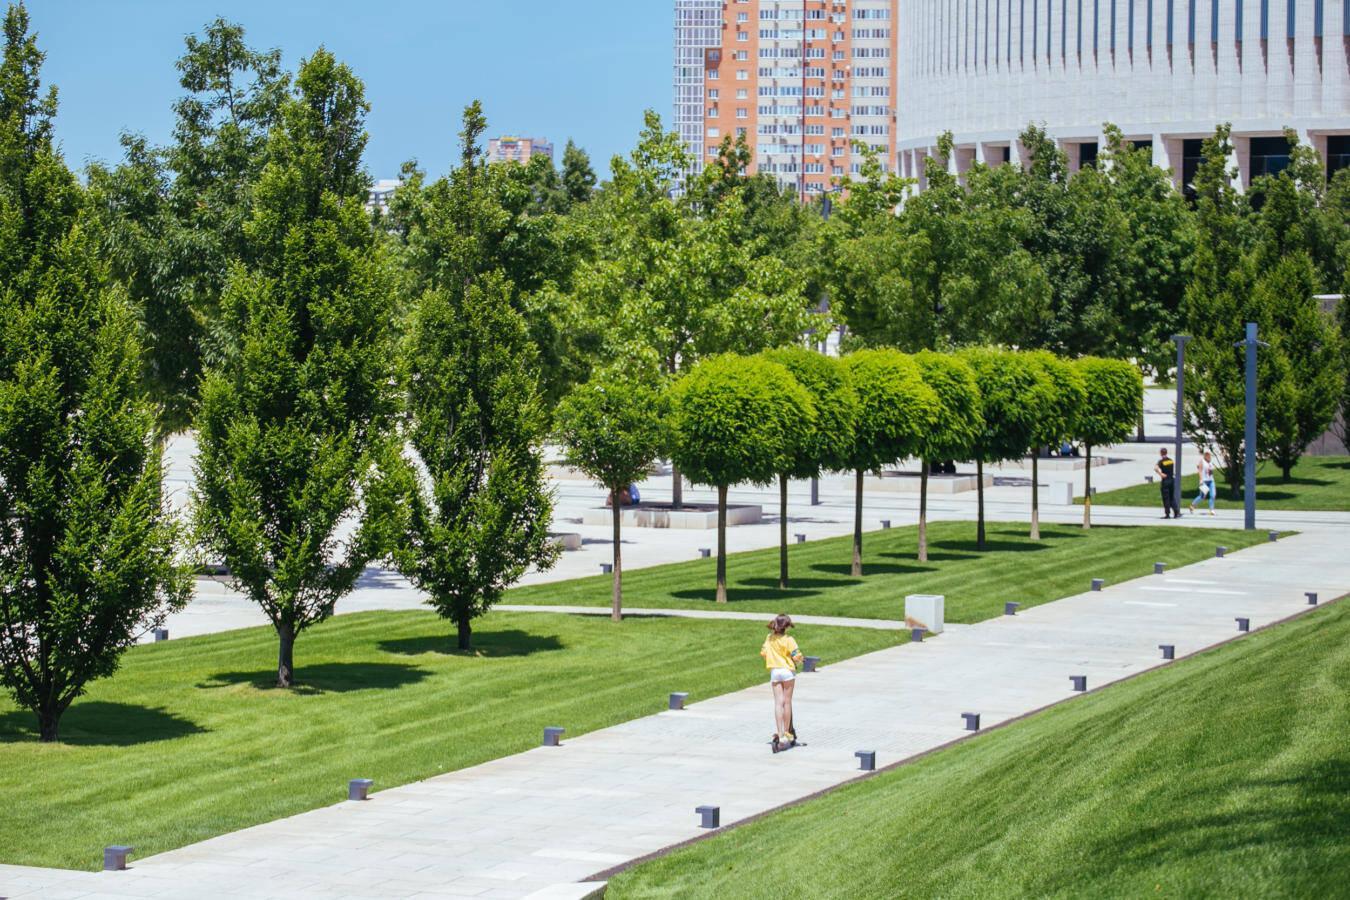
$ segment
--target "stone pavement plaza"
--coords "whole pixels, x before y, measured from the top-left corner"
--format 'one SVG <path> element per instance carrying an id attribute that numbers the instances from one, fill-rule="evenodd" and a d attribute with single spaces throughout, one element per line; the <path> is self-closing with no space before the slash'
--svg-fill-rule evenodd
<path id="1" fill-rule="evenodd" d="M 417 783 L 375 792 L 368 802 L 345 802 L 139 860 L 124 872 L 93 873 L 0 866 L 0 894 L 10 898 L 185 897 L 302 898 L 582 897 L 597 886 L 577 883 L 598 872 L 701 834 L 695 806 L 719 805 L 724 827 L 780 804 L 858 777 L 856 750 L 874 750 L 879 768 L 964 737 L 961 712 L 978 712 L 984 729 L 1072 697 L 1070 675 L 1086 675 L 1089 690 L 1163 664 L 1157 645 L 1174 643 L 1178 658 L 1238 636 L 1235 616 L 1248 616 L 1254 629 L 1308 610 L 1303 592 L 1317 591 L 1324 602 L 1350 592 L 1350 560 L 1343 533 L 1321 529 L 1169 572 L 1114 585 L 974 625 L 949 627 L 942 636 L 846 660 L 801 677 L 795 703 L 800 733 L 809 745 L 775 757 L 767 746 L 772 720 L 768 685 L 694 703 L 681 712 L 664 711 L 666 695 L 653 696 L 651 716 Z M 810 653 L 811 629 L 803 626 L 799 639 Z M 681 690 L 680 673 L 671 672 L 670 691 Z"/>

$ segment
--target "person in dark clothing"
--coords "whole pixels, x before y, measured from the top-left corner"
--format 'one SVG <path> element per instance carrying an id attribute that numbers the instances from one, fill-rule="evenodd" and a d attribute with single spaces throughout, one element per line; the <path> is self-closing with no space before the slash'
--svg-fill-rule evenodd
<path id="1" fill-rule="evenodd" d="M 1161 448 L 1160 453 L 1160 458 L 1155 468 L 1155 473 L 1159 479 L 1160 489 L 1164 512 L 1164 519 L 1181 517 L 1176 493 L 1175 470 L 1174 460 L 1169 457 L 1167 448 Z"/>

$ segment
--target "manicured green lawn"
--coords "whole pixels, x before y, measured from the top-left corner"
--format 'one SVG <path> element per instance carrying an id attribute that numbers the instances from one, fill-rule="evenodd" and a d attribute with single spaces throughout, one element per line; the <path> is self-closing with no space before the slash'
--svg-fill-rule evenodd
<path id="1" fill-rule="evenodd" d="M 974 622 L 1002 613 L 1004 601 L 1017 601 L 1027 607 L 1086 591 L 1095 576 L 1113 583 L 1150 574 L 1155 560 L 1174 567 L 1211 557 L 1218 543 L 1235 550 L 1266 539 L 1265 533 L 1171 527 L 1095 527 L 1089 531 L 1071 525 L 1043 525 L 1041 542 L 1029 541 L 1026 524 L 992 524 L 988 527 L 989 549 L 982 553 L 975 551 L 975 523 L 943 522 L 929 525 L 930 562 L 917 563 L 915 526 L 865 534 L 863 579 L 850 576 L 851 537 L 825 539 L 791 547 L 792 580 L 787 591 L 779 591 L 777 548 L 735 554 L 728 560 L 728 609 L 893 619 L 903 617 L 903 596 L 912 593 L 945 594 L 947 621 Z M 623 602 L 633 608 L 707 608 L 715 606 L 715 559 L 700 559 L 625 573 Z M 507 603 L 609 606 L 610 576 L 596 576 L 557 583 L 522 587 L 509 592 Z"/>
<path id="2" fill-rule="evenodd" d="M 765 632 L 761 623 L 632 618 L 619 625 L 588 618 L 543 614 L 492 613 L 475 628 L 476 654 L 452 652 L 451 628 L 428 611 L 343 615 L 301 636 L 295 653 L 302 688 L 290 693 L 266 687 L 274 676 L 276 641 L 270 629 L 251 629 L 134 648 L 115 677 L 98 682 L 61 720 L 62 744 L 37 744 L 30 712 L 0 703 L 0 863 L 95 868 L 105 844 L 130 843 L 143 856 L 342 800 L 350 778 L 373 777 L 379 790 L 538 746 L 544 725 L 561 725 L 572 736 L 662 710 L 674 689 L 702 698 L 757 684 L 765 673 L 757 650 Z M 811 650 L 830 660 L 892 646 L 904 636 L 880 630 L 818 628 L 811 631 Z"/>
<path id="3" fill-rule="evenodd" d="M 1350 510 L 1350 457 L 1304 457 L 1292 471 L 1290 480 L 1285 483 L 1278 468 L 1268 463 L 1258 467 L 1257 482 L 1257 508 L 1292 510 Z M 1126 506 L 1157 507 L 1162 515 L 1159 485 L 1142 483 L 1135 486 L 1097 494 L 1093 504 Z M 1243 499 L 1231 496 L 1221 473 L 1216 473 L 1216 508 L 1242 509 Z M 1192 474 L 1183 478 L 1182 505 L 1183 511 L 1198 493 L 1198 477 Z M 1207 500 L 1196 508 L 1209 509 Z M 1141 482 L 1144 474 L 1149 474 L 1141 469 Z"/>
<path id="4" fill-rule="evenodd" d="M 606 898 L 696 898 L 1049 897 L 1345 897 L 1350 858 L 1350 607 L 1349 601 L 1093 694 L 630 870 L 611 880 Z"/>

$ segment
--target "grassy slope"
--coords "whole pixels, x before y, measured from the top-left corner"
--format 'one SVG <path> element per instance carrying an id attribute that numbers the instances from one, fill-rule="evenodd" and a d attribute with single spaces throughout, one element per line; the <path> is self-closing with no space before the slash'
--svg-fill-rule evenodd
<path id="1" fill-rule="evenodd" d="M 945 594 L 947 621 L 972 622 L 1000 614 L 1005 600 L 1018 601 L 1027 607 L 1085 591 L 1095 576 L 1113 583 L 1149 574 L 1156 560 L 1174 567 L 1212 557 L 1216 543 L 1237 549 L 1265 539 L 1264 533 L 1169 527 L 1096 527 L 1087 532 L 1075 525 L 1042 525 L 1042 542 L 1029 541 L 1026 524 L 990 524 L 988 552 L 975 551 L 975 524 L 968 522 L 942 522 L 929 525 L 930 563 L 916 562 L 916 527 L 905 527 L 864 535 L 864 579 L 850 577 L 851 537 L 832 538 L 791 546 L 793 579 L 787 592 L 777 589 L 778 548 L 733 554 L 728 563 L 730 609 L 896 619 L 903 615 L 903 597 L 911 592 Z M 714 607 L 715 559 L 699 560 L 642 569 L 624 575 L 624 603 L 631 607 Z M 610 577 L 595 576 L 558 583 L 522 587 L 509 592 L 507 603 L 609 606 Z"/>
<path id="2" fill-rule="evenodd" d="M 1292 471 L 1290 481 L 1284 482 L 1278 469 L 1267 463 L 1257 470 L 1257 508 L 1292 510 L 1350 510 L 1350 457 L 1304 457 Z M 1159 486 L 1154 482 L 1097 494 L 1094 504 L 1161 508 Z M 1216 473 L 1216 507 L 1241 509 L 1243 500 L 1231 496 L 1221 473 Z M 1198 493 L 1198 480 L 1195 474 L 1183 478 L 1183 510 Z M 1206 500 L 1203 508 L 1209 508 Z"/>
<path id="3" fill-rule="evenodd" d="M 477 655 L 452 654 L 448 626 L 428 612 L 354 614 L 340 617 L 303 635 L 297 646 L 298 675 L 306 687 L 291 694 L 265 688 L 274 673 L 275 640 L 269 629 L 252 629 L 134 648 L 116 677 L 96 683 L 62 720 L 62 745 L 40 745 L 34 739 L 31 715 L 0 700 L 0 795 L 0 863 L 92 868 L 104 844 L 129 843 L 142 856 L 342 800 L 350 777 L 374 777 L 378 790 L 537 746 L 544 725 L 562 725 L 572 736 L 661 710 L 670 690 L 687 690 L 698 699 L 759 683 L 764 675 L 757 651 L 764 632 L 761 623 L 631 618 L 619 626 L 578 617 L 497 613 L 482 621 L 475 634 Z M 892 645 L 902 636 L 873 630 L 827 628 L 812 630 L 812 649 L 835 660 Z"/>
<path id="4" fill-rule="evenodd" d="M 609 899 L 663 897 L 863 898 L 912 896 L 1005 897 L 1319 897 L 1344 896 L 1350 864 L 1350 730 L 1350 600 L 1072 702 L 629 871 L 611 882 Z"/>

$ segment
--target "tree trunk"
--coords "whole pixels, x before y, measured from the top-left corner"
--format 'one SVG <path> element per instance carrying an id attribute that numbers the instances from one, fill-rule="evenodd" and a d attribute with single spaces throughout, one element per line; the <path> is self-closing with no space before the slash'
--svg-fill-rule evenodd
<path id="1" fill-rule="evenodd" d="M 1032 498 L 1031 521 L 1031 531 L 1030 536 L 1032 540 L 1040 540 L 1039 519 L 1039 501 L 1038 466 L 1039 448 L 1033 448 L 1032 463 Z"/>
<path id="2" fill-rule="evenodd" d="M 619 502 L 620 490 L 617 486 L 611 489 L 612 495 L 615 499 L 612 510 L 613 557 L 612 588 L 612 620 L 617 622 L 622 620 L 621 568 L 621 526 L 622 510 Z"/>
<path id="3" fill-rule="evenodd" d="M 294 683 L 294 674 L 293 653 L 295 638 L 295 632 L 293 627 L 289 623 L 276 626 L 279 640 L 277 679 L 277 687 L 282 688 L 291 688 Z"/>
<path id="4" fill-rule="evenodd" d="M 726 576 L 726 516 L 727 494 L 728 489 L 726 485 L 718 485 L 718 537 L 716 573 L 717 583 L 716 602 L 721 603 L 727 603 Z"/>
<path id="5" fill-rule="evenodd" d="M 862 577 L 862 522 L 863 500 L 863 486 L 864 470 L 860 468 L 856 470 L 855 483 L 855 506 L 853 552 L 851 573 L 853 577 Z"/>
<path id="6" fill-rule="evenodd" d="M 678 510 L 682 508 L 682 477 L 679 467 L 672 462 L 672 508 Z"/>
<path id="7" fill-rule="evenodd" d="M 976 458 L 977 470 L 977 550 L 984 551 L 986 538 L 983 475 L 983 459 Z"/>
<path id="8" fill-rule="evenodd" d="M 1141 403 L 1140 412 L 1137 424 L 1137 438 L 1138 442 L 1142 443 L 1146 441 L 1145 428 L 1145 413 L 1142 401 Z"/>
<path id="9" fill-rule="evenodd" d="M 1292 468 L 1292 464 L 1282 464 L 1282 471 L 1283 481 L 1288 482 L 1291 478 Z"/>
<path id="10" fill-rule="evenodd" d="M 1091 461 L 1091 445 L 1085 443 L 1085 457 L 1086 461 L 1085 478 L 1085 492 L 1083 526 L 1084 529 L 1090 529 L 1091 525 L 1091 508 L 1092 504 L 1091 481 L 1092 462 Z"/>
<path id="11" fill-rule="evenodd" d="M 39 741 L 45 743 L 57 742 L 58 738 L 58 732 L 59 714 L 46 710 L 39 710 L 37 714 L 39 729 Z"/>
<path id="12" fill-rule="evenodd" d="M 928 559 L 926 521 L 926 511 L 929 471 L 930 465 L 927 459 L 921 461 L 921 486 L 920 509 L 918 528 L 918 561 L 927 563 Z"/>
<path id="13" fill-rule="evenodd" d="M 779 585 L 780 589 L 787 589 L 789 580 L 788 541 L 788 476 L 780 473 L 780 580 Z"/>
<path id="14" fill-rule="evenodd" d="M 464 618 L 456 622 L 457 628 L 457 646 L 459 650 L 466 651 L 471 649 L 471 620 L 466 614 Z"/>

